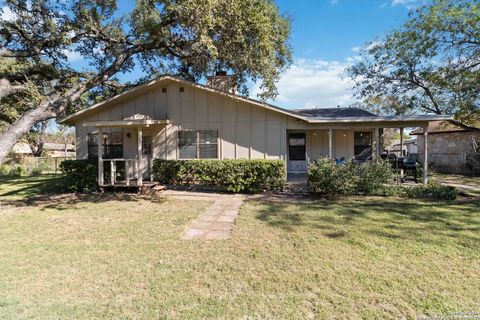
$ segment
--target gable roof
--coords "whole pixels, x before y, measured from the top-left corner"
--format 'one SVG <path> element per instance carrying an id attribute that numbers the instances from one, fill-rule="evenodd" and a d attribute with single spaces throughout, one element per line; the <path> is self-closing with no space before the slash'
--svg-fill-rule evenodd
<path id="1" fill-rule="evenodd" d="M 111 98 L 91 106 L 78 111 L 60 120 L 59 123 L 73 124 L 75 119 L 93 111 L 107 107 L 113 104 L 127 99 L 134 95 L 146 92 L 156 85 L 164 81 L 173 81 L 181 84 L 235 99 L 286 115 L 290 116 L 298 120 L 302 120 L 308 123 L 327 123 L 334 122 L 338 123 L 361 122 L 422 122 L 440 120 L 448 120 L 453 119 L 453 116 L 447 115 L 431 115 L 409 116 L 378 116 L 365 110 L 357 108 L 332 108 L 302 109 L 292 110 L 286 109 L 254 99 L 241 96 L 218 89 L 169 75 L 165 75 L 158 78 L 132 88 Z"/>
<path id="2" fill-rule="evenodd" d="M 189 81 L 170 75 L 166 75 L 158 78 L 132 88 L 111 98 L 91 106 L 78 111 L 61 119 L 59 123 L 72 123 L 74 119 L 89 113 L 93 110 L 95 110 L 125 99 L 135 94 L 140 93 L 164 81 L 170 80 L 185 85 L 201 89 L 210 92 L 229 97 L 234 99 L 252 104 L 290 116 L 302 120 L 307 121 L 307 117 L 287 109 L 282 108 L 250 98 L 244 97 L 201 84 Z"/>
<path id="3" fill-rule="evenodd" d="M 294 109 L 293 111 L 310 118 L 330 118 L 328 119 L 337 118 L 362 117 L 379 117 L 374 114 L 363 109 L 357 108 L 314 108 L 312 109 Z"/>

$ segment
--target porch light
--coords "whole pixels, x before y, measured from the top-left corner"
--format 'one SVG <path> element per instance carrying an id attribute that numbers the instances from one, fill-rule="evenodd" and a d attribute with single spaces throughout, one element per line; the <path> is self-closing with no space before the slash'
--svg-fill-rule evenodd
<path id="1" fill-rule="evenodd" d="M 127 131 L 126 136 L 129 140 L 131 138 L 131 134 L 132 133 L 128 132 Z"/>

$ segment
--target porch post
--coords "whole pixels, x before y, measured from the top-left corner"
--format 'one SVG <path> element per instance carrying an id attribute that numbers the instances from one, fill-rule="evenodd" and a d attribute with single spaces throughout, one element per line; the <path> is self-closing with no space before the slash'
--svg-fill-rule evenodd
<path id="1" fill-rule="evenodd" d="M 332 144 L 333 136 L 333 131 L 332 129 L 328 129 L 328 134 L 329 144 L 328 143 L 329 150 L 329 158 L 332 159 L 333 157 L 333 142 Z"/>
<path id="2" fill-rule="evenodd" d="M 426 185 L 428 182 L 428 124 L 427 126 L 423 128 L 424 134 L 423 133 L 424 145 L 424 154 L 423 173 L 423 183 Z"/>
<path id="3" fill-rule="evenodd" d="M 138 161 L 137 168 L 137 185 L 142 187 L 143 183 L 143 167 L 142 146 L 142 127 L 138 126 L 137 137 L 137 157 Z"/>
<path id="4" fill-rule="evenodd" d="M 381 146 L 380 141 L 380 132 L 379 128 L 375 128 L 375 155 L 376 159 L 378 159 L 380 158 L 380 154 L 381 150 L 380 151 Z"/>
<path id="5" fill-rule="evenodd" d="M 100 127 L 98 130 L 97 142 L 98 150 L 98 184 L 103 187 L 104 183 L 103 164 L 103 158 L 102 160 L 103 154 L 103 129 Z"/>
<path id="6" fill-rule="evenodd" d="M 400 128 L 400 157 L 403 157 L 403 139 L 404 127 Z M 400 168 L 400 176 L 403 183 L 404 172 L 403 165 L 401 170 Z M 398 160 L 397 161 L 398 163 Z"/>
<path id="7" fill-rule="evenodd" d="M 403 138 L 404 128 L 402 128 L 404 127 L 400 128 L 400 156 L 403 157 Z"/>

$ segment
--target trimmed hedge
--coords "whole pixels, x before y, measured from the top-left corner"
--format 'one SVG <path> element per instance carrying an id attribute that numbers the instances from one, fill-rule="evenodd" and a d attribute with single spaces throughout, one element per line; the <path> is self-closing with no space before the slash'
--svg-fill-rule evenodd
<path id="1" fill-rule="evenodd" d="M 394 174 L 389 163 L 384 161 L 359 163 L 350 162 L 343 164 L 336 164 L 335 160 L 325 159 L 320 159 L 309 165 L 308 172 L 308 189 L 310 193 L 320 194 L 330 198 L 334 198 L 340 196 L 361 194 L 362 195 L 384 195 L 392 193 L 387 184 L 393 181 Z"/>
<path id="2" fill-rule="evenodd" d="M 281 160 L 217 160 L 213 159 L 209 160 L 173 160 L 155 159 L 153 163 L 153 171 L 155 180 L 163 184 L 185 186 L 198 186 L 218 189 L 236 193 L 256 193 L 264 191 L 277 191 L 282 190 L 286 182 L 286 171 L 284 162 Z"/>
<path id="3" fill-rule="evenodd" d="M 91 192 L 97 190 L 98 186 L 97 181 L 97 169 L 98 165 L 96 160 L 65 160 L 60 164 L 60 168 L 65 177 L 65 183 L 66 187 L 69 191 L 76 192 Z"/>

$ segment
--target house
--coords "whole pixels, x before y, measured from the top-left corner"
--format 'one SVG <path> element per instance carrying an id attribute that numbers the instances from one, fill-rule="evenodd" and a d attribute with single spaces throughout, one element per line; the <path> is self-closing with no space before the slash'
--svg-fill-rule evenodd
<path id="1" fill-rule="evenodd" d="M 70 143 L 64 144 L 66 143 L 64 143 L 45 142 L 43 148 L 45 153 L 50 157 L 75 157 L 76 153 L 75 152 L 75 145 Z"/>
<path id="2" fill-rule="evenodd" d="M 389 153 L 394 153 L 398 156 L 410 156 L 408 155 L 416 156 L 418 152 L 418 147 L 416 138 L 408 140 L 404 141 L 402 141 L 398 140 L 393 143 L 391 150 L 389 150 Z"/>
<path id="3" fill-rule="evenodd" d="M 427 146 L 428 154 L 428 164 L 433 165 L 435 169 L 441 172 L 452 173 L 471 173 L 466 164 L 466 159 L 468 154 L 475 152 L 474 148 L 474 144 L 480 142 L 480 131 L 469 130 L 456 126 L 446 121 L 434 121 L 429 123 L 428 132 L 429 137 Z M 419 161 L 424 162 L 425 144 L 422 138 L 418 141 Z M 419 137 L 423 136 L 424 128 L 419 128 L 411 132 L 411 135 L 415 135 Z"/>
<path id="4" fill-rule="evenodd" d="M 110 177 L 104 178 L 104 165 L 99 166 L 99 185 L 142 185 L 144 180 L 152 180 L 152 158 L 177 159 L 281 159 L 285 161 L 288 173 L 306 172 L 308 162 L 323 157 L 365 160 L 380 155 L 379 141 L 381 129 L 388 127 L 427 127 L 430 121 L 451 119 L 450 116 L 427 115 L 421 116 L 378 116 L 358 108 L 309 109 L 289 110 L 235 94 L 235 82 L 228 76 L 220 74 L 207 78 L 207 85 L 190 82 L 171 76 L 163 76 L 66 117 L 60 122 L 76 126 L 76 159 L 96 158 L 101 163 L 110 163 Z M 117 169 L 121 167 L 123 173 L 119 175 Z"/>
<path id="5" fill-rule="evenodd" d="M 55 143 L 51 142 L 45 142 L 43 146 L 43 150 L 45 155 L 49 157 L 75 157 L 76 153 L 75 152 L 75 146 L 72 144 Z M 14 146 L 11 151 L 17 156 L 22 156 L 24 157 L 29 156 L 33 156 L 32 150 L 29 144 L 23 141 L 18 141 Z"/>

